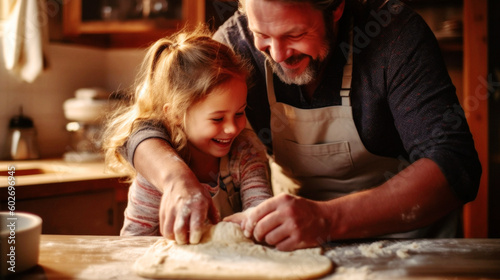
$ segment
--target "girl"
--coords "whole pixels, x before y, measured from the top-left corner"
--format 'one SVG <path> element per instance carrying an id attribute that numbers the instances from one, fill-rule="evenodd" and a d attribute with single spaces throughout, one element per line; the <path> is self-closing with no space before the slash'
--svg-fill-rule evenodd
<path id="1" fill-rule="evenodd" d="M 189 243 L 198 243 L 201 237 L 201 230 L 194 230 L 193 224 L 204 222 L 195 221 L 197 217 L 190 216 L 198 201 L 210 196 L 216 218 L 214 223 L 224 217 L 257 205 L 272 195 L 268 179 L 268 163 L 263 146 L 253 132 L 246 128 L 246 118 L 245 113 L 247 90 L 246 79 L 249 74 L 245 64 L 234 53 L 230 48 L 212 39 L 203 28 L 190 33 L 182 32 L 169 38 L 160 39 L 150 47 L 143 63 L 143 71 L 131 105 L 122 110 L 108 123 L 105 139 L 106 159 L 108 166 L 116 170 L 127 169 L 133 179 L 129 192 L 128 203 L 121 235 L 157 235 L 164 232 L 166 227 L 173 226 L 176 241 L 182 244 L 188 241 L 176 234 L 182 230 L 189 231 Z M 177 151 L 181 158 L 172 158 L 172 160 L 183 160 L 193 171 L 202 186 L 197 192 L 182 190 L 183 195 L 175 196 L 180 192 L 162 188 L 161 183 L 148 182 L 130 166 L 120 153 L 120 147 L 124 145 L 130 135 L 139 129 L 146 122 L 165 128 L 170 138 L 170 144 Z M 168 199 L 177 199 L 176 207 L 164 205 Z"/>

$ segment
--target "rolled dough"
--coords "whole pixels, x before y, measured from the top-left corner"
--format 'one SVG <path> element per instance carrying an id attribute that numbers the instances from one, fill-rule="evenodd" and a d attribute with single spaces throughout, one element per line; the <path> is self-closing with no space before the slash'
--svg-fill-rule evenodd
<path id="1" fill-rule="evenodd" d="M 235 223 L 221 222 L 208 228 L 199 244 L 191 245 L 178 245 L 175 241 L 164 239 L 159 240 L 149 248 L 147 252 L 134 263 L 133 269 L 139 276 L 151 278 L 230 279 L 306 279 L 319 277 L 331 271 L 332 263 L 330 259 L 322 254 L 322 248 L 303 249 L 290 252 L 284 252 L 265 246 L 257 244 L 243 235 L 241 228 Z"/>

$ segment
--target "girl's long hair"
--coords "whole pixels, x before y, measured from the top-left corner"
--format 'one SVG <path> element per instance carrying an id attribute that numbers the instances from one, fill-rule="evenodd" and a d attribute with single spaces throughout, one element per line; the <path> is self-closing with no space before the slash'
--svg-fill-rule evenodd
<path id="1" fill-rule="evenodd" d="M 192 105 L 205 98 L 214 88 L 231 78 L 240 78 L 246 80 L 249 74 L 248 64 L 238 57 L 231 48 L 212 39 L 211 35 L 206 26 L 201 26 L 193 31 L 182 31 L 169 37 L 160 39 L 148 48 L 135 89 L 132 93 L 131 104 L 118 109 L 107 123 L 104 135 L 104 147 L 107 167 L 115 171 L 126 172 L 131 180 L 137 173 L 120 152 L 131 134 L 135 132 L 144 122 L 156 126 L 163 126 L 169 135 L 171 144 L 185 161 L 187 154 L 186 150 L 187 138 L 184 132 L 184 121 L 187 110 Z"/>

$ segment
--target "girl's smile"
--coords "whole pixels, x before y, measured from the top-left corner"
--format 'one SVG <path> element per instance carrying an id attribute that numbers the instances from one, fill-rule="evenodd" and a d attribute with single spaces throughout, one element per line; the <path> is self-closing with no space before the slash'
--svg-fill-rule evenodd
<path id="1" fill-rule="evenodd" d="M 244 79 L 238 78 L 231 78 L 213 89 L 206 98 L 193 105 L 189 108 L 186 116 L 185 129 L 188 140 L 188 145 L 192 160 L 197 158 L 219 158 L 226 155 L 229 151 L 232 143 L 236 137 L 246 126 L 246 118 L 245 114 L 247 86 Z"/>

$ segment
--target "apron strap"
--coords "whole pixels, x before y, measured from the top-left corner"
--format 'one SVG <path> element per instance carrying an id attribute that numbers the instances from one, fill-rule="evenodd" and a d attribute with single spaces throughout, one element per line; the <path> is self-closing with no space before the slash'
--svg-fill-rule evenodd
<path id="1" fill-rule="evenodd" d="M 272 68 L 267 58 L 265 61 L 265 71 L 266 81 L 267 91 L 268 101 L 270 105 L 271 106 L 275 104 L 276 104 L 276 98 L 274 88 L 273 77 L 273 73 Z"/>
<path id="2" fill-rule="evenodd" d="M 234 188 L 232 182 L 232 177 L 229 172 L 229 164 L 228 155 L 226 155 L 220 158 L 220 179 L 223 183 L 226 188 L 228 195 L 232 195 L 234 192 Z"/>
<path id="3" fill-rule="evenodd" d="M 241 211 L 241 201 L 239 192 L 235 189 L 232 176 L 230 175 L 229 168 L 229 156 L 225 154 L 220 160 L 220 165 L 219 169 L 220 177 L 220 184 L 223 184 L 225 186 L 229 202 L 233 211 L 233 212 L 237 212 Z M 223 191 L 222 189 L 218 191 Z"/>
<path id="4" fill-rule="evenodd" d="M 343 71 L 342 86 L 340 92 L 342 102 L 342 106 L 351 106 L 350 95 L 351 86 L 352 82 L 353 56 L 353 24 L 351 19 L 351 25 L 349 33 L 349 50 L 347 60 L 344 66 Z"/>

